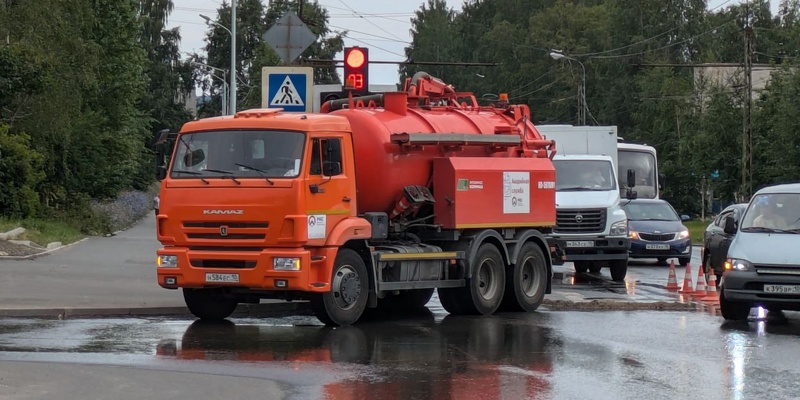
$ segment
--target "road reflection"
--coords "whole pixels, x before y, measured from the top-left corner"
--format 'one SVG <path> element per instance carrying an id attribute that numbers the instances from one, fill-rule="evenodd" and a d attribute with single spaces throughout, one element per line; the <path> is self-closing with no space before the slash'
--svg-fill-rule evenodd
<path id="1" fill-rule="evenodd" d="M 353 365 L 367 365 L 369 373 L 327 384 L 322 388 L 325 399 L 414 399 L 418 398 L 453 399 L 541 399 L 550 397 L 553 361 L 562 351 L 562 346 L 549 329 L 542 326 L 548 317 L 543 314 L 529 314 L 499 317 L 461 317 L 447 316 L 439 323 L 430 311 L 424 309 L 411 315 L 389 318 L 376 317 L 371 321 L 350 327 L 333 328 L 314 326 L 272 326 L 235 323 L 228 321 L 216 323 L 197 321 L 189 326 L 179 342 L 168 341 L 158 344 L 157 355 L 185 360 L 232 360 L 250 362 L 287 362 L 289 367 L 302 363 L 330 366 L 332 374 Z"/>

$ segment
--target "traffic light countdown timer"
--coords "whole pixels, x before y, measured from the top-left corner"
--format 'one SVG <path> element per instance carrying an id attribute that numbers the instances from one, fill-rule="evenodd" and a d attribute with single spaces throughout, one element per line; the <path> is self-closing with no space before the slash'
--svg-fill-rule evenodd
<path id="1" fill-rule="evenodd" d="M 369 85 L 368 72 L 369 60 L 367 48 L 355 47 L 348 47 L 344 49 L 344 69 L 345 89 L 350 89 L 355 94 L 364 94 L 368 91 Z"/>

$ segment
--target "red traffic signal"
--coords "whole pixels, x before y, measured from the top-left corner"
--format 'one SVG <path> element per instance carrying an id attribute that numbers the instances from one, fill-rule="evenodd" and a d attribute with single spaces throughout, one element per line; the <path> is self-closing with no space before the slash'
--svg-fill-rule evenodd
<path id="1" fill-rule="evenodd" d="M 369 87 L 368 78 L 368 73 L 369 61 L 367 48 L 355 47 L 348 47 L 344 49 L 344 68 L 345 88 L 357 93 L 367 92 Z"/>

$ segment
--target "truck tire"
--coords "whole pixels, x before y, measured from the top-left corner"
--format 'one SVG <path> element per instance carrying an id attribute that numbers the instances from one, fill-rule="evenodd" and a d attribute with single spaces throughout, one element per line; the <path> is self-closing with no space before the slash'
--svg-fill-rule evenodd
<path id="1" fill-rule="evenodd" d="M 196 289 L 184 288 L 183 291 L 184 300 L 188 308 L 193 315 L 203 320 L 216 321 L 222 320 L 230 316 L 236 308 L 239 302 L 237 298 L 224 294 L 218 289 Z"/>
<path id="2" fill-rule="evenodd" d="M 463 292 L 464 288 L 439 288 L 437 290 L 439 299 L 442 306 L 448 313 L 455 315 L 467 314 L 468 312 L 462 306 Z"/>
<path id="3" fill-rule="evenodd" d="M 535 311 L 543 301 L 547 285 L 547 265 L 541 249 L 536 244 L 528 242 L 521 248 L 515 264 L 506 267 L 506 284 L 501 309 L 509 311 Z"/>
<path id="4" fill-rule="evenodd" d="M 468 313 L 487 315 L 494 313 L 499 307 L 503 297 L 505 286 L 505 265 L 502 256 L 497 247 L 489 243 L 485 243 L 480 246 L 472 263 L 474 267 L 471 278 L 467 280 L 465 288 L 461 288 L 465 295 L 464 308 Z"/>
<path id="5" fill-rule="evenodd" d="M 627 273 L 627 260 L 611 260 L 610 263 L 610 272 L 612 280 L 620 282 L 624 280 Z"/>
<path id="6" fill-rule="evenodd" d="M 574 268 L 576 273 L 585 273 L 589 271 L 591 264 L 592 266 L 591 262 L 587 261 L 574 261 L 573 264 L 574 264 Z"/>
<path id="7" fill-rule="evenodd" d="M 329 292 L 315 294 L 311 299 L 312 310 L 320 321 L 329 326 L 340 326 L 353 324 L 360 318 L 367 304 L 369 287 L 367 270 L 363 260 L 354 250 L 343 248 L 338 251 L 332 273 L 331 288 Z"/>
<path id="8" fill-rule="evenodd" d="M 588 270 L 590 273 L 597 274 L 601 272 L 602 266 L 597 264 L 598 263 L 594 263 L 589 266 Z"/>

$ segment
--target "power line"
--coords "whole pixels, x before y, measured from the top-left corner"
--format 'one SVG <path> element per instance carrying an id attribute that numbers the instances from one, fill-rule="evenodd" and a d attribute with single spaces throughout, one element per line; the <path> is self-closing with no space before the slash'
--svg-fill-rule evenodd
<path id="1" fill-rule="evenodd" d="M 406 56 L 402 54 L 400 54 L 391 50 L 386 49 L 376 45 L 366 42 L 362 40 L 350 37 L 348 38 L 350 39 L 368 46 L 372 48 L 376 48 L 385 52 L 405 58 Z"/>
<path id="2" fill-rule="evenodd" d="M 411 44 L 411 42 L 410 41 L 406 41 L 394 39 L 384 36 L 373 34 L 366 32 L 351 29 L 339 26 L 329 24 L 330 27 L 347 31 L 361 34 L 391 41 L 407 44 Z"/>
<path id="3" fill-rule="evenodd" d="M 362 15 L 361 18 L 370 24 L 376 27 L 382 31 L 394 37 L 398 40 L 403 40 L 394 34 L 388 31 L 382 27 L 376 24 L 369 19 L 365 19 Z M 351 10 L 355 15 L 359 15 L 359 14 L 356 10 L 351 7 L 343 0 L 339 0 L 339 2 L 343 4 L 343 5 Z"/>

